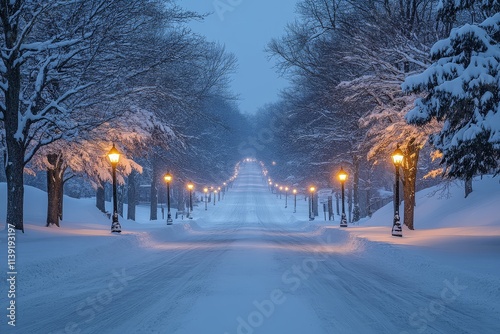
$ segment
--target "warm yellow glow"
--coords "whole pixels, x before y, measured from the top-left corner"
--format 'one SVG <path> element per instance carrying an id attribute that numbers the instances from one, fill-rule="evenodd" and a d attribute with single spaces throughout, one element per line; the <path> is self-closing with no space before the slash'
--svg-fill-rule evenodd
<path id="1" fill-rule="evenodd" d="M 278 184 L 276 182 L 275 187 L 278 187 Z"/>
<path id="2" fill-rule="evenodd" d="M 403 152 L 399 149 L 399 145 L 392 155 L 392 158 L 395 165 L 401 165 L 402 161 L 403 163 L 404 156 Z"/>
<path id="3" fill-rule="evenodd" d="M 283 189 L 282 185 L 281 187 L 280 185 L 279 190 L 282 191 Z"/>
<path id="4" fill-rule="evenodd" d="M 288 191 L 290 189 L 287 187 L 285 187 L 285 191 Z"/>
<path id="5" fill-rule="evenodd" d="M 297 189 L 293 189 L 293 194 L 297 194 Z"/>
<path id="6" fill-rule="evenodd" d="M 221 189 L 221 187 L 218 187 L 218 191 L 222 190 Z"/>
<path id="7" fill-rule="evenodd" d="M 312 186 L 309 188 L 310 192 L 313 192 L 317 189 L 313 186 Z"/>
<path id="8" fill-rule="evenodd" d="M 206 186 L 203 191 L 205 192 L 203 193 L 208 193 L 208 189 Z"/>
<path id="9" fill-rule="evenodd" d="M 338 177 L 341 182 L 345 182 L 347 180 L 348 174 L 344 171 L 342 167 L 341 168 L 338 174 Z"/>
<path id="10" fill-rule="evenodd" d="M 190 183 L 187 184 L 187 188 L 190 190 L 193 190 L 194 188 L 194 184 L 190 182 Z"/>
<path id="11" fill-rule="evenodd" d="M 172 175 L 169 173 L 168 173 L 164 175 L 164 179 L 166 183 L 167 182 L 168 183 L 172 181 Z"/>
<path id="12" fill-rule="evenodd" d="M 107 154 L 109 159 L 111 163 L 112 164 L 114 165 L 118 164 L 120 157 L 121 153 L 117 150 L 114 144 L 113 145 L 111 149 Z"/>

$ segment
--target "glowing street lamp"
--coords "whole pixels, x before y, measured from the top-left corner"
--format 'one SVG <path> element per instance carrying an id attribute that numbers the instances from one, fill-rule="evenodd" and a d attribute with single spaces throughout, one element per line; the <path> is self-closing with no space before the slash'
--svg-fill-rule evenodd
<path id="1" fill-rule="evenodd" d="M 217 191 L 215 188 L 213 192 L 214 194 L 214 199 L 213 203 L 215 206 L 216 202 L 216 199 Z"/>
<path id="2" fill-rule="evenodd" d="M 289 188 L 287 187 L 285 187 L 285 208 L 287 208 L 287 196 Z"/>
<path id="3" fill-rule="evenodd" d="M 187 218 L 192 219 L 192 212 L 193 208 L 192 199 L 192 192 L 194 188 L 194 184 L 191 182 L 190 181 L 187 185 L 187 187 L 189 191 L 189 204 Z"/>
<path id="4" fill-rule="evenodd" d="M 112 172 L 113 194 L 113 212 L 112 219 L 111 232 L 120 233 L 121 231 L 121 226 L 118 220 L 117 201 L 116 168 L 118 164 L 120 157 L 121 153 L 118 151 L 113 143 L 111 150 L 107 153 L 112 168 Z"/>
<path id="5" fill-rule="evenodd" d="M 217 191 L 218 189 L 218 200 L 220 203 L 221 199 L 221 187 L 218 187 Z"/>
<path id="6" fill-rule="evenodd" d="M 167 185 L 167 225 L 172 225 L 173 221 L 171 216 L 170 203 L 170 184 L 173 178 L 171 174 L 168 172 L 164 175 L 164 179 Z"/>
<path id="7" fill-rule="evenodd" d="M 315 219 L 314 216 L 314 208 L 313 204 L 314 198 L 314 193 L 316 189 L 314 186 L 312 186 L 309 188 L 310 194 L 311 192 L 310 199 L 310 205 L 309 220 L 311 221 Z"/>
<path id="8" fill-rule="evenodd" d="M 208 198 L 208 189 L 206 186 L 203 190 L 205 195 L 205 210 L 207 210 Z"/>
<path id="9" fill-rule="evenodd" d="M 296 213 L 297 197 L 297 189 L 293 189 L 294 199 L 294 209 L 293 213 Z"/>
<path id="10" fill-rule="evenodd" d="M 394 217 L 392 231 L 392 236 L 402 237 L 402 227 L 400 222 L 399 211 L 399 168 L 402 164 L 404 157 L 403 152 L 399 148 L 399 144 L 394 152 L 393 151 L 392 157 L 395 168 L 395 198 L 394 213 Z"/>
<path id="11" fill-rule="evenodd" d="M 345 211 L 345 193 L 344 186 L 346 179 L 347 181 L 348 174 L 344 171 L 342 167 L 341 168 L 338 174 L 338 177 L 341 183 L 341 187 L 342 207 L 342 214 L 340 223 L 340 227 L 347 227 L 347 221 Z"/>
<path id="12" fill-rule="evenodd" d="M 280 190 L 279 195 L 280 200 L 281 198 L 282 193 L 283 189 L 283 186 L 280 186 L 279 189 Z"/>

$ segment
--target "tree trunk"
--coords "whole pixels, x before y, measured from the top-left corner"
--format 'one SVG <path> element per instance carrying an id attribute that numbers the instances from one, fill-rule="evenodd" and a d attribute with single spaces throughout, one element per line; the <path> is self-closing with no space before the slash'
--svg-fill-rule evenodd
<path id="1" fill-rule="evenodd" d="M 339 200 L 340 198 L 338 193 L 335 194 L 336 200 L 336 207 L 337 215 L 340 216 L 340 211 Z"/>
<path id="2" fill-rule="evenodd" d="M 97 188 L 96 193 L 96 206 L 101 212 L 106 213 L 105 204 L 105 191 L 104 186 L 105 188 L 105 183 L 102 181 L 100 181 L 100 186 Z"/>
<path id="3" fill-rule="evenodd" d="M 23 142 L 19 137 L 21 134 L 25 139 L 28 133 L 26 125 L 23 129 L 17 129 L 20 125 L 19 118 L 19 101 L 21 82 L 21 78 L 20 63 L 16 63 L 17 59 L 17 53 L 13 53 L 7 58 L 2 59 L 5 72 L 1 75 L 6 79 L 7 86 L 4 95 L 5 110 L 4 114 L 3 125 L 5 132 L 5 139 L 7 154 L 7 158 L 5 162 L 5 170 L 7 181 L 7 223 L 13 225 L 16 229 L 24 231 L 23 219 L 24 197 L 24 182 L 25 148 Z M 2 19 L 5 49 L 8 50 L 14 49 L 17 39 L 18 34 L 17 25 L 9 24 Z M 6 5 L 1 7 L 5 9 Z"/>
<path id="4" fill-rule="evenodd" d="M 360 160 L 357 156 L 353 158 L 353 190 L 352 188 L 353 194 L 353 206 L 354 204 L 353 213 L 353 222 L 356 222 L 360 220 L 359 196 L 359 176 Z"/>
<path id="5" fill-rule="evenodd" d="M 371 218 L 372 216 L 372 189 L 371 176 L 371 172 L 370 174 L 367 181 L 366 196 L 366 207 L 367 205 L 366 212 L 367 216 Z"/>
<path id="6" fill-rule="evenodd" d="M 154 157 L 152 161 L 152 175 L 151 188 L 150 199 L 151 203 L 150 208 L 150 220 L 156 220 L 158 219 L 157 215 L 158 211 L 158 191 L 157 187 L 158 173 L 158 166 L 156 157 Z"/>
<path id="7" fill-rule="evenodd" d="M 416 201 L 415 202 L 417 168 L 419 156 L 420 148 L 411 140 L 407 147 L 403 167 L 404 182 L 403 185 L 404 207 L 404 223 L 410 230 L 414 230 L 414 212 Z"/>
<path id="8" fill-rule="evenodd" d="M 61 178 L 63 179 L 62 181 L 60 185 L 60 189 L 59 208 L 59 218 L 61 222 L 63 219 L 63 208 L 64 190 L 64 185 L 67 180 L 63 180 L 64 172 L 65 168 L 66 170 L 66 166 L 61 172 Z"/>
<path id="9" fill-rule="evenodd" d="M 182 187 L 181 189 L 177 189 L 177 210 L 180 211 L 184 211 L 185 209 L 185 197 L 184 190 Z M 214 195 L 214 199 L 216 199 L 215 193 Z"/>
<path id="10" fill-rule="evenodd" d="M 23 171 L 24 165 L 24 149 L 22 148 L 22 144 L 14 140 L 10 140 L 7 136 L 7 148 L 8 154 L 5 172 L 6 172 L 7 182 L 7 223 L 13 225 L 16 229 L 24 231 L 23 217 L 24 193 L 24 175 Z"/>
<path id="11" fill-rule="evenodd" d="M 319 202 L 319 197 L 317 192 L 315 192 L 313 196 L 314 197 L 313 202 L 313 217 L 315 217 L 319 216 L 319 205 L 318 200 Z"/>
<path id="12" fill-rule="evenodd" d="M 60 225 L 59 223 L 62 218 L 62 206 L 63 178 L 62 176 L 64 172 L 62 166 L 62 158 L 57 154 L 47 154 L 47 159 L 51 166 L 47 168 L 47 192 L 48 200 L 47 215 L 46 226 L 55 225 L 59 227 Z"/>
<path id="13" fill-rule="evenodd" d="M 353 203 L 353 196 L 352 187 L 348 187 L 347 191 L 348 203 L 348 222 L 352 222 Z"/>
<path id="14" fill-rule="evenodd" d="M 133 169 L 132 171 L 128 177 L 128 192 L 127 190 L 128 196 L 128 197 L 127 219 L 134 220 L 135 222 L 136 210 L 136 205 L 137 201 L 136 194 L 136 177 L 137 173 Z"/>
<path id="15" fill-rule="evenodd" d="M 473 185 L 472 178 L 469 178 L 465 180 L 465 198 L 467 198 L 473 191 Z"/>
<path id="16" fill-rule="evenodd" d="M 117 188 L 118 192 L 117 201 L 118 199 L 117 207 L 117 211 L 119 215 L 123 217 L 124 207 L 125 188 L 125 186 L 123 185 L 119 185 Z"/>

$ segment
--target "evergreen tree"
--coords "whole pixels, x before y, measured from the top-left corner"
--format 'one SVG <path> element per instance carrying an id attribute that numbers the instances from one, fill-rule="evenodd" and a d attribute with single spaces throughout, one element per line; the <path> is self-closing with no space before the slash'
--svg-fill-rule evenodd
<path id="1" fill-rule="evenodd" d="M 500 28 L 500 13 L 496 13 L 479 24 L 467 24 L 452 30 L 449 37 L 436 43 L 431 50 L 433 64 L 423 73 L 408 77 L 402 86 L 403 90 L 408 93 L 422 93 L 426 95 L 417 99 L 414 108 L 407 113 L 406 119 L 410 124 L 423 125 L 435 119 L 443 124 L 439 132 L 430 136 L 431 143 L 443 153 L 442 162 L 445 167 L 445 176 L 452 178 L 461 178 L 469 181 L 474 175 L 500 171 Z"/>

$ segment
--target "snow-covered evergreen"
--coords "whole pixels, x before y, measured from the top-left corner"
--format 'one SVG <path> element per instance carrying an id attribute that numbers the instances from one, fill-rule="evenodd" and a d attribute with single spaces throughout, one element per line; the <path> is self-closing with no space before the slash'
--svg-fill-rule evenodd
<path id="1" fill-rule="evenodd" d="M 479 24 L 468 24 L 452 30 L 449 37 L 438 42 L 431 48 L 432 65 L 421 73 L 408 77 L 401 88 L 408 93 L 422 93 L 424 96 L 416 100 L 414 108 L 408 112 L 406 118 L 409 123 L 419 125 L 427 124 L 435 119 L 442 123 L 442 129 L 431 137 L 432 144 L 443 153 L 443 162 L 446 167 L 446 176 L 471 179 L 474 175 L 500 171 L 500 13 L 496 13 Z"/>

